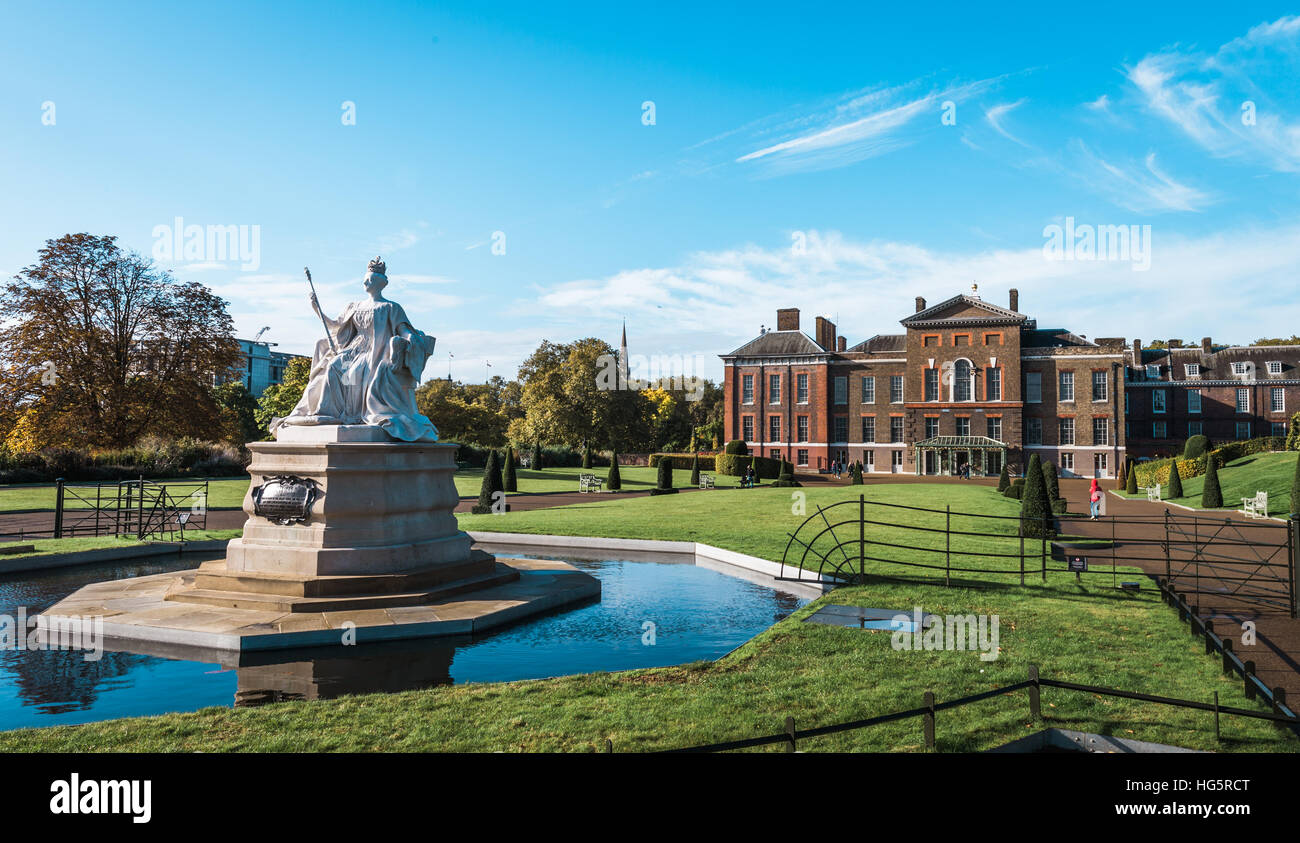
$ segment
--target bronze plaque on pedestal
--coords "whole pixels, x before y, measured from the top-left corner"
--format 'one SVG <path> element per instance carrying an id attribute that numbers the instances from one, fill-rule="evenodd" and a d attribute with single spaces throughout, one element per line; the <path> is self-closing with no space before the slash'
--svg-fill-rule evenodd
<path id="1" fill-rule="evenodd" d="M 315 481 L 291 475 L 278 475 L 268 478 L 264 483 L 253 490 L 254 514 L 285 526 L 306 521 L 309 517 L 312 505 L 319 494 Z"/>

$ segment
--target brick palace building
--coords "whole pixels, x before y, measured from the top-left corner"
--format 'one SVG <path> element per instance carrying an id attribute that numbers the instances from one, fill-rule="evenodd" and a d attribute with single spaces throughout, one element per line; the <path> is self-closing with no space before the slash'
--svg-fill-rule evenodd
<path id="1" fill-rule="evenodd" d="M 789 460 L 808 470 L 826 469 L 831 459 L 861 460 L 868 473 L 952 474 L 968 464 L 973 475 L 999 473 L 1004 462 L 1017 474 L 1033 453 L 1055 462 L 1063 476 L 1111 477 L 1124 470 L 1126 459 L 1180 454 L 1186 437 L 1202 432 L 1213 442 L 1285 434 L 1289 413 L 1300 409 L 1300 346 L 1223 347 L 1204 339 L 1199 347 L 1143 348 L 1139 339 L 1087 338 L 1064 329 L 1043 329 L 1019 309 L 1017 291 L 1011 289 L 1007 308 L 986 302 L 973 290 L 930 307 L 918 296 L 914 313 L 901 320 L 904 333 L 876 335 L 850 347 L 831 321 L 817 316 L 813 337 L 802 332 L 798 309 L 777 310 L 777 326 L 724 356 L 725 438 L 746 440 L 751 453 Z"/>

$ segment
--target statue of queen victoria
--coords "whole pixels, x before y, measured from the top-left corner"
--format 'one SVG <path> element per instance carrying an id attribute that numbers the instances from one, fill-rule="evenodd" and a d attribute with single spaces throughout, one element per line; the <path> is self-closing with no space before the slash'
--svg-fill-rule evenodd
<path id="1" fill-rule="evenodd" d="M 382 292 L 387 285 L 386 264 L 378 257 L 369 262 L 363 285 L 370 298 L 349 304 L 336 321 L 324 316 L 313 288 L 310 304 L 326 326 L 327 336 L 316 344 L 309 380 L 300 402 L 287 417 L 272 420 L 271 431 L 276 434 L 283 426 L 306 425 L 367 425 L 381 428 L 396 440 L 415 442 L 437 442 L 437 429 L 416 407 L 414 394 L 428 357 L 433 353 L 435 340 L 413 327 L 400 304 L 384 298 Z"/>

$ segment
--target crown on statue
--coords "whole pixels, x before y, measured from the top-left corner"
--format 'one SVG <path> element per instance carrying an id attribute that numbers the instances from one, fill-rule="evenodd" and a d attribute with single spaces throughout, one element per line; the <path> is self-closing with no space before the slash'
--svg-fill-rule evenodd
<path id="1" fill-rule="evenodd" d="M 369 272 L 376 273 L 382 275 L 386 275 L 386 265 L 379 255 L 377 256 L 369 262 L 367 267 Z"/>

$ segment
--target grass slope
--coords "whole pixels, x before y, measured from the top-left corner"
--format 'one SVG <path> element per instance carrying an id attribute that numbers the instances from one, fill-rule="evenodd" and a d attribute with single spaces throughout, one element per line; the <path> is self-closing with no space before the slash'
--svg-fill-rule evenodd
<path id="1" fill-rule="evenodd" d="M 1290 491 L 1299 452 L 1279 452 L 1249 455 L 1220 467 L 1218 473 L 1225 509 L 1236 510 L 1242 507 L 1242 498 L 1254 496 L 1257 491 L 1268 491 L 1270 515 L 1284 517 L 1290 510 Z M 1165 498 L 1171 502 L 1200 509 L 1204 481 L 1204 475 L 1183 480 L 1184 496 L 1177 498 Z M 1124 495 L 1130 498 L 1147 499 L 1144 491 L 1136 495 Z"/>
<path id="2" fill-rule="evenodd" d="M 1217 690 L 1224 705 L 1256 708 L 1245 700 L 1239 682 L 1227 680 L 1154 593 L 1089 592 L 1071 582 L 1045 589 L 965 589 L 909 584 L 884 584 L 842 589 L 806 607 L 719 661 L 662 669 L 593 674 L 538 681 L 474 684 L 248 708 L 210 708 L 198 712 L 0 733 L 0 752 L 313 751 L 600 751 L 608 738 L 619 752 L 664 749 L 778 733 L 787 714 L 801 729 L 917 707 L 927 689 L 943 701 L 1024 680 L 1029 664 L 1038 664 L 1044 676 L 1205 701 Z M 1043 690 L 1044 722 L 1031 723 L 1025 691 L 941 713 L 936 724 L 939 750 L 971 751 L 989 748 L 1049 726 L 1225 751 L 1297 751 L 1298 741 L 1266 723 L 1224 717 L 1222 744 L 1215 743 L 1212 714 L 1050 689 Z M 801 623 L 801 619 L 826 601 L 908 610 L 916 604 L 933 613 L 996 613 L 1000 619 L 1000 658 L 987 663 L 970 651 L 903 651 L 892 649 L 890 634 Z M 916 719 L 806 741 L 800 748 L 810 751 L 921 751 L 922 723 Z"/>

